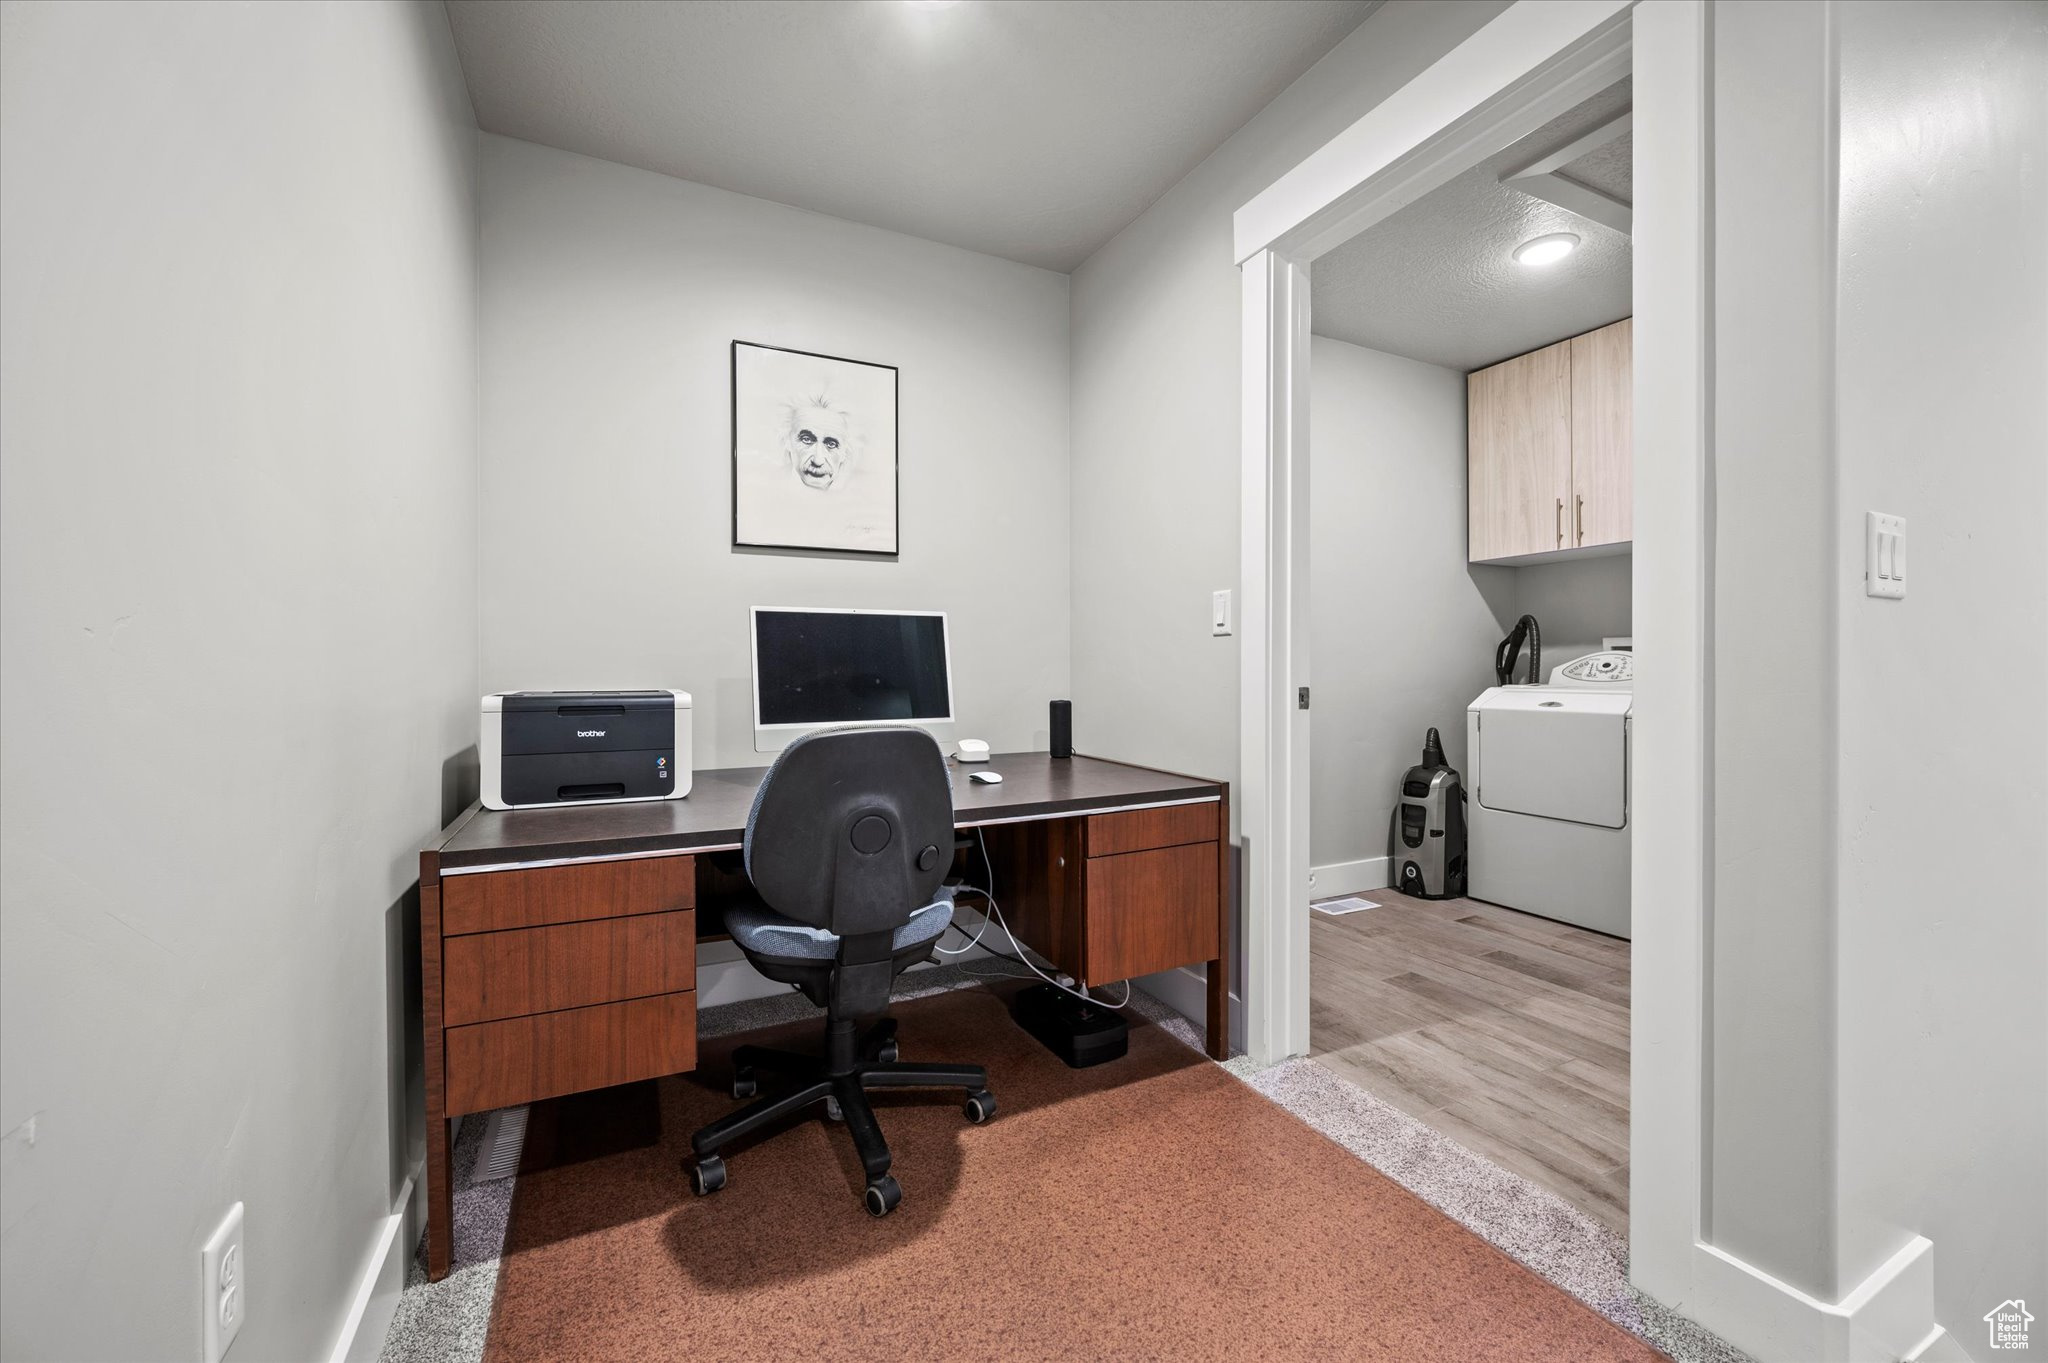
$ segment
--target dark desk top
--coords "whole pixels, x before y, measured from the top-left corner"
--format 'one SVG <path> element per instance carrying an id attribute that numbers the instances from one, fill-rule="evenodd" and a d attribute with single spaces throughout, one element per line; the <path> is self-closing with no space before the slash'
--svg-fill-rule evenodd
<path id="1" fill-rule="evenodd" d="M 452 873 L 554 862 L 738 848 L 757 788 L 767 767 L 695 771 L 690 795 L 677 800 L 495 811 L 473 805 L 424 849 L 438 854 L 441 872 Z M 951 764 L 957 827 L 1218 799 L 1225 793 L 1222 783 L 1082 756 L 1056 760 L 1044 752 L 996 754 L 988 764 Z M 991 785 L 969 781 L 971 770 L 993 770 L 1003 775 L 1003 783 Z"/>

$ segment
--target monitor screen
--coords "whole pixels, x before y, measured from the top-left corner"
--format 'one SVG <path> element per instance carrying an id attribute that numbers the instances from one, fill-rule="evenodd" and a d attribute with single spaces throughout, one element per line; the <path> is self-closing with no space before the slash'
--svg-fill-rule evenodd
<path id="1" fill-rule="evenodd" d="M 753 619 L 756 724 L 764 727 L 952 720 L 945 615 L 933 613 L 755 608 Z"/>

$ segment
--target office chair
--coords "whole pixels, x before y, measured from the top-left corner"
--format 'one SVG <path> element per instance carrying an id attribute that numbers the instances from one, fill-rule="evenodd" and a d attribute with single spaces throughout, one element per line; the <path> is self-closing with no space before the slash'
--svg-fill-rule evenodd
<path id="1" fill-rule="evenodd" d="M 753 966 L 770 979 L 792 984 L 828 1013 L 822 1057 L 744 1045 L 734 1050 L 732 1092 L 736 1100 L 755 1096 L 757 1069 L 793 1077 L 797 1086 L 754 1103 L 694 1133 L 690 1183 L 700 1197 L 720 1190 L 727 1181 L 722 1149 L 822 1101 L 829 1117 L 844 1119 L 865 1168 L 864 1206 L 873 1216 L 886 1216 L 901 1200 L 901 1187 L 889 1171 L 892 1158 L 866 1096 L 869 1089 L 909 1087 L 965 1088 L 967 1120 L 984 1123 L 997 1110 L 982 1066 L 900 1062 L 893 1019 L 882 1017 L 863 1031 L 859 1021 L 885 1012 L 895 976 L 930 953 L 952 919 L 952 897 L 941 882 L 951 862 L 954 836 L 950 777 L 937 742 L 919 728 L 892 727 L 825 730 L 800 738 L 780 755 L 759 788 L 745 831 L 745 869 L 765 907 L 739 906 L 724 915 L 730 936 Z"/>

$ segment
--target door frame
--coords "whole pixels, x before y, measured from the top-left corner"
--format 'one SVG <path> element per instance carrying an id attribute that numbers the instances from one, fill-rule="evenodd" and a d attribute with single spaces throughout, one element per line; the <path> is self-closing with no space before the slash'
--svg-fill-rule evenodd
<path id="1" fill-rule="evenodd" d="M 1637 444 L 1659 456 L 1637 466 L 1634 493 L 1633 613 L 1640 650 L 1658 662 L 1636 683 L 1632 890 L 1635 914 L 1631 1024 L 1631 1280 L 1657 1298 L 1682 1307 L 1694 1300 L 1695 1247 L 1704 1239 L 1705 950 L 1710 533 L 1709 8 L 1704 0 L 1521 0 L 1243 205 L 1233 220 L 1243 299 L 1240 800 L 1244 860 L 1246 1049 L 1260 1065 L 1307 1053 L 1309 1042 L 1309 742 L 1311 715 L 1297 700 L 1310 683 L 1308 565 L 1310 272 L 1312 260 L 1633 72 L 1635 76 L 1635 375 Z"/>

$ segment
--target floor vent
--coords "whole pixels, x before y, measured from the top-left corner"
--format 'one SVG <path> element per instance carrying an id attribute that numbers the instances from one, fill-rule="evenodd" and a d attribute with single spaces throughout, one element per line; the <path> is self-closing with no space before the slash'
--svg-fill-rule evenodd
<path id="1" fill-rule="evenodd" d="M 1378 903 L 1355 895 L 1312 903 L 1312 908 L 1326 915 L 1337 916 L 1380 907 Z"/>
<path id="2" fill-rule="evenodd" d="M 488 1116 L 473 1180 L 480 1182 L 503 1179 L 514 1175 L 518 1169 L 522 1153 L 529 1112 L 526 1106 L 492 1111 Z"/>

